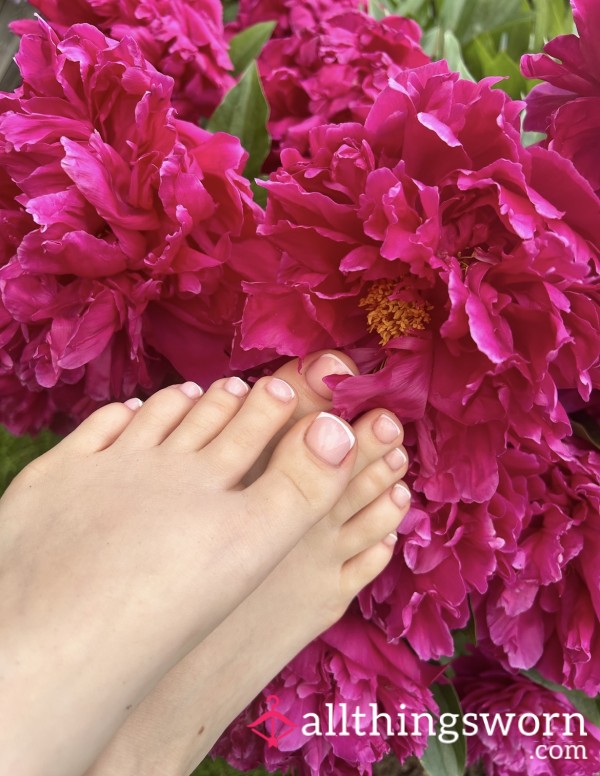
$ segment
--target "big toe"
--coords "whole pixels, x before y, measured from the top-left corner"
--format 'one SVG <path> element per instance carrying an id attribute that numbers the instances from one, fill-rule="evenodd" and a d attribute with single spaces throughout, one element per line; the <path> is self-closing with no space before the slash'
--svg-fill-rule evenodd
<path id="1" fill-rule="evenodd" d="M 277 536 L 285 536 L 291 547 L 311 527 L 328 513 L 340 498 L 350 480 L 356 457 L 356 438 L 350 426 L 336 416 L 324 412 L 310 414 L 299 421 L 288 431 L 277 446 L 265 471 L 244 493 L 252 505 L 252 512 L 259 511 L 269 533 L 275 541 Z"/>

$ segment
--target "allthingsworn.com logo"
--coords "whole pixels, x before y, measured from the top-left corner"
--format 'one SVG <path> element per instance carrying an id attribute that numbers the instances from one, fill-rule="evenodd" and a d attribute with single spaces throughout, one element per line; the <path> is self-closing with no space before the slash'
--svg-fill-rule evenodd
<path id="1" fill-rule="evenodd" d="M 389 714 L 378 711 L 376 702 L 363 707 L 356 707 L 350 712 L 347 703 L 334 704 L 324 703 L 326 718 L 324 724 L 317 714 L 310 712 L 303 715 L 301 724 L 296 723 L 277 710 L 281 700 L 275 695 L 269 695 L 266 702 L 268 710 L 247 726 L 257 735 L 266 741 L 269 747 L 279 748 L 281 741 L 299 728 L 304 737 L 317 736 L 337 737 L 394 736 L 436 737 L 442 744 L 453 744 L 462 736 L 488 735 L 536 737 L 544 740 L 527 749 L 533 752 L 530 759 L 549 760 L 587 760 L 586 747 L 581 743 L 565 743 L 564 739 L 587 737 L 584 716 L 579 713 L 544 713 L 537 715 L 530 713 L 467 713 L 463 715 L 444 713 L 437 719 L 429 713 L 405 713 L 406 704 L 401 704 L 395 720 Z"/>

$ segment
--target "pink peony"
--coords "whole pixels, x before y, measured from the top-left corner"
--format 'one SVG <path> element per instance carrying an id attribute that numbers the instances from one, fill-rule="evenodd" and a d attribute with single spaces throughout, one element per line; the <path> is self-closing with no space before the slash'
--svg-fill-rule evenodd
<path id="1" fill-rule="evenodd" d="M 472 714 L 468 721 L 477 727 L 477 735 L 472 735 L 473 728 L 468 726 L 468 762 L 473 764 L 480 761 L 488 776 L 596 776 L 600 767 L 600 729 L 582 717 L 565 696 L 540 686 L 523 676 L 507 673 L 503 668 L 477 653 L 452 662 L 456 675 L 453 683 L 459 694 L 464 715 Z M 503 734 L 501 724 L 507 732 Z"/>
<path id="2" fill-rule="evenodd" d="M 273 37 L 283 37 L 309 29 L 316 29 L 322 21 L 345 10 L 362 10 L 367 11 L 367 3 L 363 0 L 240 0 L 238 11 L 235 21 L 226 26 L 229 35 L 234 34 L 257 23 L 268 21 L 276 21 L 277 25 L 273 33 Z"/>
<path id="3" fill-rule="evenodd" d="M 596 0 L 571 0 L 579 37 L 575 35 L 561 35 L 545 45 L 544 54 L 526 55 L 522 58 L 522 73 L 529 78 L 540 79 L 546 83 L 535 86 L 528 97 L 525 129 L 547 133 L 547 139 L 544 144 L 572 161 L 580 172 L 588 179 L 595 190 L 600 194 L 600 54 L 598 50 L 597 35 L 600 25 L 600 6 Z"/>
<path id="4" fill-rule="evenodd" d="M 32 0 L 33 3 L 60 34 L 73 24 L 82 22 L 92 24 L 111 37 L 120 41 L 125 35 L 135 39 L 144 57 L 160 72 L 174 79 L 172 102 L 180 118 L 196 121 L 201 117 L 210 116 L 225 94 L 235 83 L 224 34 L 221 3 L 216 0 L 74 0 L 68 3 L 56 0 Z M 19 33 L 30 32 L 35 29 L 35 21 L 23 21 L 12 24 L 12 28 Z"/>
<path id="5" fill-rule="evenodd" d="M 132 39 L 114 42 L 89 25 L 75 25 L 61 38 L 41 21 L 35 34 L 25 35 L 17 58 L 24 84 L 15 94 L 0 94 L 0 220 L 2 224 L 0 263 L 0 418 L 13 432 L 35 431 L 50 422 L 63 428 L 82 418 L 101 403 L 153 391 L 173 375 L 206 382 L 227 371 L 232 329 L 241 306 L 241 261 L 234 242 L 242 237 L 250 254 L 258 209 L 253 203 L 248 182 L 240 175 L 247 157 L 236 138 L 220 133 L 214 135 L 174 118 L 170 100 L 172 80 L 154 71 Z"/>
<path id="6" fill-rule="evenodd" d="M 349 611 L 344 618 L 305 649 L 289 665 L 229 727 L 214 749 L 214 756 L 224 756 L 233 767 L 246 770 L 264 764 L 269 771 L 292 769 L 301 776 L 359 776 L 372 773 L 371 766 L 391 750 L 401 762 L 411 755 L 421 755 L 427 742 L 426 725 L 421 735 L 398 735 L 398 712 L 406 715 L 408 733 L 414 732 L 412 714 L 429 713 L 435 716 L 437 708 L 428 687 L 439 673 L 439 669 L 419 662 L 404 644 L 389 644 L 380 630 Z M 277 710 L 297 725 L 296 729 L 280 741 L 276 749 L 248 730 L 248 725 L 268 710 L 266 698 L 274 693 L 279 699 Z M 315 718 L 319 718 L 321 735 L 302 735 L 302 725 L 314 722 Z M 383 716 L 374 722 L 373 708 L 390 717 L 393 735 L 388 736 L 387 721 Z M 326 735 L 330 714 L 328 704 L 332 705 L 335 736 Z M 351 716 L 357 707 L 362 715 L 358 734 Z M 343 735 L 342 704 L 347 704 L 347 735 Z"/>
<path id="7" fill-rule="evenodd" d="M 413 21 L 390 15 L 379 22 L 359 10 L 349 10 L 343 13 L 325 15 L 316 25 L 307 21 L 287 36 L 270 40 L 265 46 L 258 61 L 264 90 L 270 110 L 269 131 L 273 140 L 273 150 L 265 168 L 273 169 L 278 165 L 281 148 L 292 147 L 304 152 L 308 151 L 308 135 L 311 128 L 328 122 L 363 121 L 374 99 L 385 87 L 389 79 L 405 69 L 427 63 L 429 59 L 419 46 L 420 30 Z"/>
<path id="8" fill-rule="evenodd" d="M 600 570 L 597 563 L 600 553 L 600 452 L 585 449 L 583 442 L 569 445 L 568 453 L 562 461 L 551 466 L 532 461 L 527 484 L 528 506 L 517 548 L 510 564 L 501 569 L 492 581 L 485 596 L 477 597 L 475 609 L 479 644 L 513 670 L 535 668 L 548 679 L 594 696 L 600 693 Z"/>
<path id="9" fill-rule="evenodd" d="M 364 123 L 322 126 L 312 131 L 308 158 L 289 148 L 282 153 L 283 167 L 265 184 L 270 194 L 265 225 L 259 228 L 265 242 L 279 251 L 279 270 L 270 282 L 246 283 L 247 300 L 233 362 L 246 369 L 280 355 L 303 355 L 321 348 L 343 348 L 360 364 L 361 376 L 330 378 L 336 409 L 349 419 L 370 408 L 386 405 L 404 421 L 413 463 L 409 477 L 416 497 L 407 535 L 377 594 L 375 614 L 363 600 L 366 614 L 376 617 L 391 637 L 405 636 L 424 659 L 451 651 L 450 629 L 467 622 L 467 593 L 484 590 L 502 555 L 518 535 L 525 506 L 511 503 L 513 462 L 506 452 L 511 441 L 549 461 L 562 452 L 570 421 L 558 400 L 558 389 L 575 389 L 586 402 L 600 378 L 600 310 L 597 271 L 600 236 L 600 204 L 586 182 L 558 154 L 539 148 L 527 150 L 520 145 L 519 114 L 522 107 L 485 81 L 477 85 L 449 72 L 442 62 L 399 74 L 377 98 Z"/>

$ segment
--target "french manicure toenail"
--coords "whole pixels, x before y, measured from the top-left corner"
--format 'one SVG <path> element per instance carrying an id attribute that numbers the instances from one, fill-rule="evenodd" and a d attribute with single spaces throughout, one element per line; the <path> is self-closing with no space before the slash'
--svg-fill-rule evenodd
<path id="1" fill-rule="evenodd" d="M 307 445 L 312 452 L 326 462 L 332 465 L 339 465 L 345 458 L 354 445 L 356 440 L 352 432 L 341 419 L 328 413 L 320 413 L 315 419 L 309 428 L 305 437 Z"/>
<path id="2" fill-rule="evenodd" d="M 272 396 L 278 400 L 288 404 L 295 396 L 295 392 L 291 385 L 284 381 L 278 378 L 273 378 L 266 383 L 266 391 Z"/>
<path id="3" fill-rule="evenodd" d="M 323 378 L 333 374 L 344 375 L 354 375 L 354 373 L 341 359 L 333 354 L 328 353 L 322 355 L 311 364 L 306 370 L 305 377 L 308 385 L 316 394 L 326 399 L 331 399 L 332 395 L 331 389 L 323 382 Z"/>
<path id="4" fill-rule="evenodd" d="M 396 448 L 388 452 L 384 457 L 384 459 L 388 465 L 392 470 L 399 470 L 407 464 L 407 459 L 406 455 L 401 448 Z"/>
<path id="5" fill-rule="evenodd" d="M 411 499 L 411 495 L 410 491 L 407 486 L 403 483 L 398 483 L 392 488 L 391 497 L 394 502 L 398 507 L 403 508 L 407 506 Z"/>
<path id="6" fill-rule="evenodd" d="M 385 444 L 393 442 L 400 434 L 401 429 L 395 421 L 389 416 L 385 414 L 380 414 L 373 424 L 373 430 L 375 435 L 379 441 Z"/>
<path id="7" fill-rule="evenodd" d="M 393 532 L 394 533 L 390 533 L 384 538 L 383 543 L 390 547 L 394 547 L 398 540 L 398 536 L 397 533 Z"/>
<path id="8" fill-rule="evenodd" d="M 229 378 L 223 385 L 224 390 L 238 397 L 243 397 L 249 392 L 250 388 L 244 381 L 239 378 L 234 376 Z"/>
<path id="9" fill-rule="evenodd" d="M 132 410 L 136 410 L 140 408 L 143 404 L 142 400 L 138 398 L 131 398 L 123 402 L 125 406 Z"/>
<path id="10" fill-rule="evenodd" d="M 178 386 L 181 392 L 183 392 L 188 398 L 192 399 L 196 399 L 200 397 L 203 392 L 200 386 L 194 382 L 189 381 Z"/>

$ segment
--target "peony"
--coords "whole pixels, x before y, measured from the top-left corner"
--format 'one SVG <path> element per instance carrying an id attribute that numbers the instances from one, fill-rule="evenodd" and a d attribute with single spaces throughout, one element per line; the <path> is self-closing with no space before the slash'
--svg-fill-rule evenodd
<path id="1" fill-rule="evenodd" d="M 600 453 L 586 449 L 584 443 L 569 444 L 568 453 L 562 461 L 551 466 L 532 461 L 527 483 L 528 497 L 527 510 L 517 548 L 511 561 L 493 579 L 485 596 L 476 598 L 475 611 L 479 644 L 513 670 L 535 668 L 548 679 L 594 696 L 600 693 L 600 572 L 598 565 L 600 550 Z"/>
<path id="2" fill-rule="evenodd" d="M 600 767 L 600 729 L 582 717 L 565 696 L 540 686 L 523 676 L 511 674 L 478 652 L 452 662 L 456 675 L 453 682 L 459 694 L 464 714 L 475 714 L 470 720 L 478 728 L 477 735 L 470 734 L 467 738 L 468 763 L 482 762 L 485 773 L 492 776 L 596 776 Z M 506 734 L 502 734 L 501 725 L 512 725 Z"/>
<path id="3" fill-rule="evenodd" d="M 271 40 L 265 46 L 258 61 L 265 93 L 270 110 L 269 130 L 274 143 L 271 167 L 277 159 L 280 148 L 293 147 L 304 153 L 308 148 L 308 135 L 311 128 L 328 122 L 363 121 L 376 95 L 384 89 L 389 79 L 405 69 L 427 63 L 429 59 L 419 46 L 420 30 L 413 21 L 390 15 L 379 22 L 357 9 L 333 15 L 327 15 L 316 24 L 304 23 L 289 35 Z"/>
<path id="4" fill-rule="evenodd" d="M 87 23 L 69 28 L 62 39 L 44 22 L 39 22 L 36 33 L 23 37 L 17 59 L 24 81 L 17 93 L 0 95 L 0 222 L 0 381 L 4 389 L 0 401 L 0 419 L 14 432 L 34 431 L 51 422 L 55 427 L 68 427 L 104 402 L 152 392 L 174 376 L 206 382 L 227 372 L 233 324 L 241 310 L 242 261 L 234 243 L 243 238 L 245 255 L 251 255 L 258 210 L 252 200 L 249 183 L 240 175 L 247 157 L 236 138 L 220 133 L 214 135 L 175 118 L 171 103 L 172 79 L 158 73 L 144 58 L 134 40 L 111 41 Z"/>
<path id="5" fill-rule="evenodd" d="M 524 129 L 547 133 L 547 139 L 544 144 L 572 161 L 580 172 L 587 178 L 596 192 L 600 193 L 600 58 L 597 45 L 597 32 L 600 27 L 600 7 L 596 0 L 571 0 L 575 21 L 579 35 L 561 35 L 545 45 L 544 54 L 526 55 L 522 58 L 522 71 L 525 77 L 539 79 L 545 82 L 534 87 L 527 99 L 527 111 Z"/>
<path id="6" fill-rule="evenodd" d="M 113 0 L 77 0 L 67 3 L 56 0 L 33 0 L 32 4 L 36 6 L 58 32 L 63 33 L 73 24 L 83 22 L 92 24 L 111 37 L 120 40 L 125 36 L 135 39 L 144 57 L 160 72 L 174 79 L 172 102 L 180 118 L 193 121 L 210 116 L 225 94 L 235 83 L 232 73 L 233 68 L 224 36 L 221 3 L 216 0 Z M 35 31 L 35 22 L 22 21 L 13 24 L 12 28 L 19 33 Z"/>
<path id="7" fill-rule="evenodd" d="M 273 33 L 273 37 L 283 37 L 309 29 L 316 29 L 322 20 L 346 10 L 367 10 L 366 0 L 240 0 L 236 19 L 227 26 L 228 35 L 234 34 L 255 24 L 267 21 L 276 21 L 277 25 Z"/>
<path id="8" fill-rule="evenodd" d="M 419 662 L 405 644 L 389 644 L 380 630 L 351 612 L 301 652 L 289 665 L 229 727 L 214 749 L 214 756 L 224 756 L 233 767 L 246 770 L 264 764 L 269 771 L 293 769 L 301 776 L 353 776 L 371 774 L 371 766 L 391 750 L 401 762 L 411 755 L 421 755 L 427 743 L 426 725 L 421 734 L 414 735 L 413 714 L 431 713 L 434 717 L 438 710 L 428 687 L 440 670 Z M 278 747 L 271 747 L 248 729 L 248 725 L 268 710 L 267 698 L 274 694 L 280 700 L 276 708 L 297 726 L 290 734 L 280 740 Z M 379 713 L 387 714 L 393 723 L 391 736 L 387 736 L 387 721 L 383 716 L 374 722 L 373 708 Z M 398 713 L 407 715 L 406 735 L 398 735 Z M 358 734 L 351 716 L 357 707 L 363 713 Z M 345 736 L 341 714 L 342 704 L 347 704 L 348 723 Z M 326 735 L 332 707 L 335 736 Z M 313 735 L 315 717 L 319 720 L 321 736 Z M 308 723 L 311 735 L 304 735 L 301 728 Z"/>
<path id="9" fill-rule="evenodd" d="M 503 542 L 515 543 L 525 507 L 511 505 L 510 473 L 516 468 L 507 451 L 512 444 L 549 462 L 561 454 L 571 425 L 558 397 L 558 390 L 575 390 L 585 402 L 600 376 L 600 309 L 597 273 L 600 238 L 600 202 L 568 161 L 543 148 L 524 149 L 520 144 L 519 117 L 521 107 L 487 81 L 475 84 L 450 73 L 443 62 L 400 73 L 376 99 L 363 124 L 326 125 L 312 130 L 307 158 L 290 148 L 282 152 L 282 168 L 271 176 L 266 221 L 259 229 L 265 244 L 279 251 L 279 271 L 268 281 L 245 283 L 247 299 L 232 363 L 246 369 L 282 355 L 302 356 L 322 348 L 344 348 L 359 364 L 361 375 L 330 377 L 335 409 L 349 419 L 373 407 L 386 406 L 403 420 L 412 462 L 409 478 L 414 494 L 410 533 L 399 546 L 377 596 L 375 616 L 392 638 L 405 636 L 423 659 L 452 650 L 450 629 L 467 622 L 467 593 L 484 590 L 504 551 Z"/>

